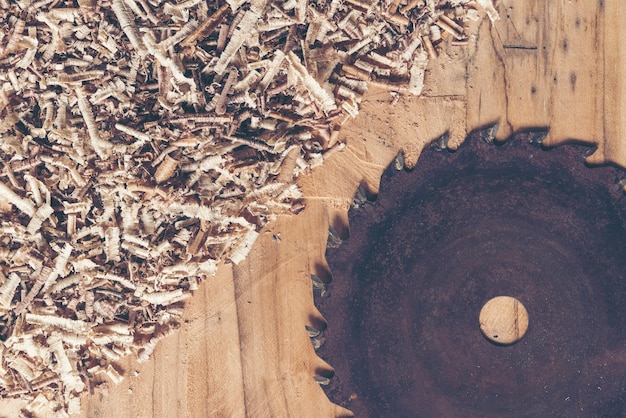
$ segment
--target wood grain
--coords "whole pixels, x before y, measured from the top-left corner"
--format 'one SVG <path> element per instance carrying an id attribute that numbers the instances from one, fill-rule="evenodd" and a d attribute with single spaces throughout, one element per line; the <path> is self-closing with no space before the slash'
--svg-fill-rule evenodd
<path id="1" fill-rule="evenodd" d="M 522 303 L 518 300 L 508 296 L 498 296 L 487 301 L 480 311 L 479 318 L 480 328 L 486 338 L 497 344 L 501 344 L 505 345 L 512 344 L 520 340 L 525 334 L 527 330 L 529 321 L 527 312 Z"/>
<path id="2" fill-rule="evenodd" d="M 589 164 L 611 163 L 626 168 L 626 70 L 626 32 L 621 24 L 626 17 L 626 3 L 620 0 L 551 2 L 503 0 L 499 5 L 501 19 L 492 26 L 487 19 L 476 23 L 473 31 L 478 34 L 467 47 L 449 46 L 440 52 L 439 61 L 430 63 L 423 97 L 416 98 L 403 97 L 393 106 L 390 93 L 372 88 L 363 104 L 361 115 L 341 132 L 348 146 L 300 181 L 308 208 L 297 216 L 280 218 L 264 230 L 248 258 L 238 266 L 222 265 L 217 276 L 203 284 L 188 304 L 183 328 L 159 344 L 150 362 L 140 365 L 129 359 L 122 364 L 126 378 L 122 384 L 110 387 L 108 394 L 96 393 L 83 399 L 82 417 L 322 417 L 351 415 L 346 409 L 331 404 L 313 376 L 326 373 L 332 368 L 315 355 L 304 326 L 324 322 L 313 303 L 310 274 L 324 275 L 326 268 L 324 253 L 328 224 L 347 235 L 347 210 L 358 185 L 364 183 L 376 194 L 380 175 L 401 148 L 405 151 L 408 165 L 415 165 L 424 146 L 449 130 L 451 148 L 456 148 L 470 132 L 499 122 L 498 139 L 503 140 L 519 130 L 542 128 L 551 130 L 544 143 L 548 146 L 580 141 L 598 147 L 588 159 Z M 21 403 L 7 400 L 0 405 L 0 416 L 14 416 Z M 280 233 L 280 243 L 271 237 Z"/>

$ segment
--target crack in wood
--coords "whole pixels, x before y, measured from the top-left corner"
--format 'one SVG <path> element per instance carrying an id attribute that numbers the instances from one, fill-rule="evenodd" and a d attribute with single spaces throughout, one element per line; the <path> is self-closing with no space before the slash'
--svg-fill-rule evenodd
<path id="1" fill-rule="evenodd" d="M 503 48 L 506 49 L 510 49 L 529 50 L 533 50 L 533 51 L 538 49 L 538 47 L 536 46 L 516 45 L 503 45 Z"/>

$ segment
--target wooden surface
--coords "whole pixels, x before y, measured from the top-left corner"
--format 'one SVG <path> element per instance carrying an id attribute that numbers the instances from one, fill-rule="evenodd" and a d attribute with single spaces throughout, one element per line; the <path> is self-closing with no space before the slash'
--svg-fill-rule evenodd
<path id="1" fill-rule="evenodd" d="M 347 210 L 358 185 L 364 182 L 375 194 L 380 174 L 401 148 L 405 150 L 408 164 L 415 164 L 424 145 L 449 130 L 451 148 L 457 147 L 469 132 L 500 122 L 497 138 L 501 140 L 522 129 L 551 128 L 545 144 L 551 146 L 573 141 L 594 144 L 598 149 L 587 161 L 593 164 L 609 162 L 626 168 L 626 70 L 626 33 L 622 23 L 626 17 L 626 3 L 620 0 L 530 1 L 504 0 L 497 6 L 502 18 L 492 26 L 487 19 L 476 23 L 475 36 L 467 47 L 449 46 L 428 69 L 424 95 L 419 98 L 403 97 L 393 106 L 390 93 L 371 89 L 358 120 L 348 125 L 341 133 L 349 146 L 299 181 L 306 197 L 307 209 L 296 216 L 280 218 L 264 230 L 249 257 L 237 267 L 221 266 L 217 276 L 203 284 L 188 304 L 184 328 L 161 342 L 149 363 L 138 365 L 130 359 L 122 364 L 126 378 L 120 385 L 110 387 L 107 394 L 96 393 L 83 399 L 82 417 L 327 417 L 349 415 L 348 411 L 329 402 L 313 375 L 324 375 L 332 368 L 316 356 L 304 325 L 319 325 L 324 320 L 313 304 L 310 274 L 328 276 L 324 255 L 328 224 L 347 235 Z M 12 416 L 19 402 L 2 401 L 0 416 Z M 280 235 L 280 243 L 271 238 Z"/>
<path id="2" fill-rule="evenodd" d="M 480 329 L 483 333 L 485 337 L 495 343 L 505 345 L 512 344 L 520 340 L 525 334 L 527 330 L 529 321 L 527 312 L 523 304 L 518 300 L 512 297 L 506 296 L 498 296 L 487 301 L 480 311 L 479 318 Z"/>

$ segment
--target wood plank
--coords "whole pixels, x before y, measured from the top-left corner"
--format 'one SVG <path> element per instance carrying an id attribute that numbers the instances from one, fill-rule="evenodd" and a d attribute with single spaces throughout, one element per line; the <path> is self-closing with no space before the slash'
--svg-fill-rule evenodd
<path id="1" fill-rule="evenodd" d="M 606 144 L 602 147 L 605 159 L 622 167 L 626 167 L 626 116 L 624 115 L 626 107 L 626 73 L 624 69 L 626 64 L 626 32 L 623 27 L 624 17 L 626 17 L 626 3 L 617 1 L 608 1 L 604 3 L 604 23 L 603 27 L 604 47 L 604 87 L 596 93 L 603 99 L 603 112 L 604 116 L 603 131 Z"/>
<path id="2" fill-rule="evenodd" d="M 113 413 L 120 417 L 241 417 L 245 416 L 241 356 L 239 345 L 238 318 L 232 270 L 226 266 L 220 266 L 217 276 L 202 284 L 195 293 L 192 303 L 187 304 L 184 318 L 185 322 L 179 331 L 161 341 L 149 362 L 141 365 L 129 358 L 122 364 L 127 378 L 121 384 L 110 386 L 107 394 L 96 393 L 83 399 L 83 417 L 109 416 Z"/>
<path id="3" fill-rule="evenodd" d="M 248 258 L 237 267 L 221 266 L 218 275 L 202 285 L 188 304 L 182 329 L 160 343 L 150 361 L 140 366 L 130 359 L 121 364 L 127 377 L 121 385 L 111 387 L 108 393 L 84 397 L 82 417 L 281 417 L 346 416 L 349 412 L 330 403 L 313 376 L 331 368 L 316 356 L 303 326 L 323 321 L 313 304 L 309 274 L 323 274 L 326 267 L 324 256 L 327 229 L 331 223 L 342 233 L 347 232 L 347 211 L 358 184 L 365 183 L 374 194 L 378 191 L 378 178 L 400 149 L 404 149 L 408 166 L 415 165 L 423 148 L 433 139 L 450 131 L 450 148 L 457 148 L 468 132 L 500 122 L 497 138 L 504 139 L 517 131 L 532 128 L 551 128 L 545 145 L 553 146 L 573 141 L 595 144 L 599 149 L 587 160 L 594 164 L 609 162 L 626 168 L 626 90 L 626 31 L 622 30 L 626 6 L 621 0 L 552 2 L 502 0 L 499 9 L 502 18 L 493 26 L 486 20 L 476 23 L 477 38 L 464 49 L 448 47 L 437 62 L 431 62 L 426 78 L 427 85 L 422 98 L 402 97 L 394 104 L 390 93 L 372 88 L 364 102 L 358 119 L 349 123 L 341 133 L 348 146 L 330 158 L 323 166 L 300 179 L 308 209 L 294 217 L 282 217 L 265 228 Z M 2 415 L 19 409 L 19 402 L 2 401 Z M 272 238 L 280 233 L 280 243 Z"/>
<path id="4" fill-rule="evenodd" d="M 617 1 L 587 2 L 581 0 L 555 3 L 535 1 L 522 4 L 512 1 L 503 1 L 500 10 L 502 18 L 491 27 L 486 20 L 480 23 L 478 42 L 468 58 L 467 112 L 467 130 L 471 131 L 499 122 L 500 126 L 496 139 L 502 140 L 521 130 L 549 127 L 550 131 L 544 143 L 547 147 L 568 143 L 585 143 L 597 146 L 599 150 L 588 159 L 590 164 L 614 163 L 622 167 L 626 166 L 623 137 L 626 127 L 623 121 L 625 72 L 620 70 L 626 61 L 624 50 L 625 35 L 618 27 L 626 12 L 624 4 Z"/>

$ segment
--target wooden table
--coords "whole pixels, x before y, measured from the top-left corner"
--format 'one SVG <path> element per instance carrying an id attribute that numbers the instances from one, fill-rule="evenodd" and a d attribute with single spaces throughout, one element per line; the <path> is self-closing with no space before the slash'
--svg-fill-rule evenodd
<path id="1" fill-rule="evenodd" d="M 332 368 L 315 354 L 304 325 L 317 325 L 324 320 L 313 304 L 310 274 L 328 275 L 324 254 L 329 224 L 343 234 L 347 233 L 347 210 L 358 185 L 363 183 L 376 194 L 380 174 L 402 148 L 409 165 L 415 164 L 425 144 L 449 130 L 451 148 L 458 147 L 469 132 L 499 122 L 498 139 L 504 139 L 517 131 L 534 128 L 551 128 L 544 144 L 551 147 L 571 141 L 593 144 L 598 148 L 587 160 L 590 164 L 611 163 L 626 168 L 626 56 L 625 3 L 621 0 L 524 1 L 502 0 L 498 7 L 502 18 L 493 25 L 486 19 L 476 23 L 468 47 L 449 46 L 429 68 L 423 97 L 402 97 L 393 106 L 391 93 L 373 88 L 365 99 L 360 116 L 341 132 L 347 147 L 300 181 L 308 208 L 297 216 L 280 218 L 265 228 L 248 258 L 237 267 L 221 266 L 216 277 L 204 283 L 188 304 L 183 329 L 161 342 L 150 362 L 140 365 L 129 359 L 122 363 L 126 379 L 119 385 L 84 398 L 82 417 L 325 417 L 350 415 L 349 411 L 330 403 L 313 376 Z M 0 416 L 12 416 L 20 402 L 3 400 Z"/>

